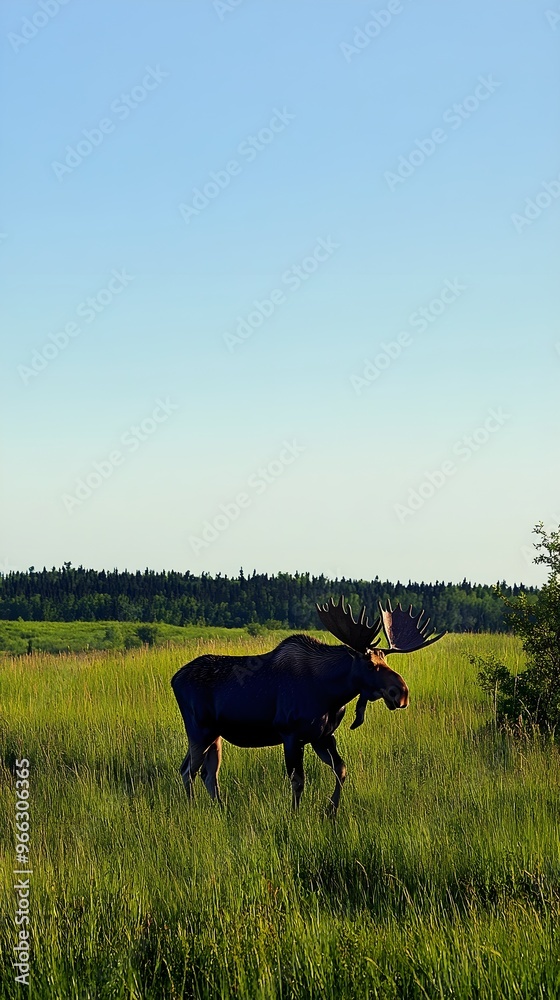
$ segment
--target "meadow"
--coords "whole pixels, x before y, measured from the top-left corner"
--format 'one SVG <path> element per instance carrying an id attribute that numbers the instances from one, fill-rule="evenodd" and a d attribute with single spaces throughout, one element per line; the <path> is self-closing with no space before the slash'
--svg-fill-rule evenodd
<path id="1" fill-rule="evenodd" d="M 340 729 L 338 742 L 349 772 L 337 821 L 326 819 L 325 808 L 334 785 L 333 775 L 307 748 L 307 783 L 300 812 L 294 816 L 280 748 L 241 750 L 225 744 L 221 781 L 226 810 L 215 808 L 198 778 L 196 801 L 189 806 L 178 770 L 186 750 L 186 738 L 169 682 L 177 667 L 202 651 L 256 653 L 271 648 L 282 635 L 251 636 L 193 637 L 183 645 L 56 655 L 4 656 L 0 662 L 0 732 L 2 751 L 0 798 L 2 998 L 166 1000 L 170 998 L 261 1000 L 365 1000 L 369 998 L 531 999 L 560 997 L 560 850 L 559 825 L 560 755 L 553 745 L 505 738 L 492 727 L 492 702 L 480 690 L 469 653 L 495 653 L 516 668 L 522 664 L 520 643 L 505 635 L 451 635 L 431 649 L 400 658 L 398 666 L 410 686 L 410 709 L 392 714 L 380 702 L 369 706 L 363 727 L 351 733 L 352 707 Z M 29 987 L 15 985 L 12 964 L 14 927 L 15 759 L 30 760 L 31 974 Z"/>
<path id="2" fill-rule="evenodd" d="M 79 652 L 93 650 L 119 650 L 137 648 L 145 644 L 160 645 L 170 642 L 181 645 L 202 638 L 214 639 L 219 638 L 226 642 L 247 634 L 244 629 L 211 628 L 196 625 L 176 626 L 163 623 L 153 624 L 123 621 L 75 621 L 69 622 L 27 621 L 19 620 L 0 620 L 0 653 L 22 654 L 30 652 Z"/>

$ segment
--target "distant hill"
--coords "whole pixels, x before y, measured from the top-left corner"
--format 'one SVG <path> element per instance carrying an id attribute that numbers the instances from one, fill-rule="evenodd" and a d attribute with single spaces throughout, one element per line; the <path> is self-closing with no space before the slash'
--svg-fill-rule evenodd
<path id="1" fill-rule="evenodd" d="M 269 628 L 316 629 L 319 625 L 314 604 L 342 593 L 356 611 L 365 603 L 371 615 L 376 610 L 378 600 L 412 604 L 415 610 L 423 608 L 438 628 L 458 632 L 496 632 L 505 630 L 504 607 L 493 586 L 468 583 L 404 583 L 375 580 L 334 579 L 306 574 L 254 574 L 245 576 L 241 570 L 237 577 L 201 575 L 197 576 L 190 573 L 145 571 L 136 573 L 75 568 L 67 563 L 60 569 L 8 573 L 0 578 L 0 619 L 11 620 L 67 622 L 82 621 L 158 622 L 178 626 L 244 627 L 251 623 L 258 623 Z M 505 594 L 517 595 L 524 587 L 507 587 L 504 582 L 501 587 Z M 535 588 L 524 588 L 529 595 L 537 593 Z"/>
<path id="2" fill-rule="evenodd" d="M 141 647 L 145 645 L 158 646 L 168 643 L 175 645 L 196 645 L 197 641 L 217 640 L 226 644 L 247 636 L 247 630 L 214 629 L 197 626 L 179 627 L 161 623 L 155 624 L 127 622 L 76 621 L 72 622 L 26 621 L 19 619 L 15 621 L 0 621 L 0 652 L 14 655 L 29 654 L 38 652 L 59 653 L 72 653 L 99 650 L 127 650 Z"/>

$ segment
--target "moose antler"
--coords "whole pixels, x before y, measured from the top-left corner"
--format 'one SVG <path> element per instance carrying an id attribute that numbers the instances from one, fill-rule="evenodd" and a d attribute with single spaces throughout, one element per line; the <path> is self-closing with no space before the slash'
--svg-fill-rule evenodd
<path id="1" fill-rule="evenodd" d="M 379 606 L 384 629 L 390 648 L 378 651 L 386 654 L 398 652 L 403 653 L 412 652 L 430 645 L 442 638 L 447 632 L 437 634 L 434 630 L 428 635 L 430 618 L 422 622 L 423 610 L 414 617 L 411 604 L 408 612 L 404 611 L 399 603 L 393 611 L 390 601 L 388 601 L 388 609 L 384 610 L 380 601 Z"/>
<path id="2" fill-rule="evenodd" d="M 316 604 L 318 614 L 322 622 L 333 635 L 351 648 L 358 652 L 364 653 L 366 649 L 375 646 L 380 640 L 374 641 L 379 634 L 381 627 L 381 621 L 378 617 L 373 625 L 369 625 L 364 604 L 357 621 L 354 620 L 352 609 L 348 603 L 345 609 L 343 595 L 339 601 L 336 605 L 332 598 L 323 606 Z"/>

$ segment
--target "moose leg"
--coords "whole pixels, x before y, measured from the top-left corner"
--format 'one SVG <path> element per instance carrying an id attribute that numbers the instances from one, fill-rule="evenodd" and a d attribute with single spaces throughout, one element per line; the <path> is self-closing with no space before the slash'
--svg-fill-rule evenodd
<path id="1" fill-rule="evenodd" d="M 330 801 L 332 813 L 335 814 L 338 808 L 342 788 L 347 773 L 345 763 L 338 752 L 334 735 L 330 735 L 312 743 L 312 747 L 322 761 L 333 769 L 337 779 L 337 783 Z"/>
<path id="2" fill-rule="evenodd" d="M 189 750 L 181 766 L 180 771 L 184 785 L 188 795 L 189 799 L 193 799 L 193 786 L 194 780 L 204 760 L 206 748 L 199 744 L 189 744 Z"/>
<path id="3" fill-rule="evenodd" d="M 220 736 L 210 747 L 206 753 L 200 774 L 206 788 L 212 799 L 217 801 L 219 805 L 223 805 L 220 795 L 218 783 L 218 772 L 221 764 L 222 748 L 222 741 Z"/>
<path id="4" fill-rule="evenodd" d="M 284 743 L 284 754 L 286 769 L 292 785 L 292 805 L 294 809 L 298 808 L 305 781 L 303 765 L 303 757 L 304 745 L 300 740 L 290 736 Z"/>

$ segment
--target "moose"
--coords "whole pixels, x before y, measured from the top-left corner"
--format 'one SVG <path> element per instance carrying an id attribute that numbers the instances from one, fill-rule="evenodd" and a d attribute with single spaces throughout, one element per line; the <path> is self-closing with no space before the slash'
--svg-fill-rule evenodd
<path id="1" fill-rule="evenodd" d="M 327 645 L 307 635 L 296 634 L 284 639 L 274 650 L 254 657 L 204 654 L 182 667 L 170 681 L 184 722 L 188 740 L 188 752 L 179 770 L 190 800 L 193 796 L 193 783 L 198 771 L 211 798 L 222 804 L 218 783 L 223 739 L 241 748 L 283 745 L 285 765 L 292 788 L 292 805 L 297 809 L 304 787 L 303 749 L 307 743 L 336 776 L 336 784 L 328 809 L 335 815 L 346 774 L 346 765 L 338 752 L 334 734 L 343 719 L 347 704 L 359 695 L 353 729 L 362 724 L 367 702 L 382 699 L 391 711 L 408 707 L 409 691 L 402 677 L 388 666 L 386 656 L 397 653 L 409 653 L 428 646 L 442 638 L 445 633 L 428 632 L 430 619 L 422 622 L 424 611 L 413 616 L 412 605 L 406 613 L 399 603 L 393 611 L 389 600 L 386 611 L 379 602 L 380 614 L 370 626 L 364 605 L 356 621 L 351 608 L 341 595 L 339 601 L 316 606 L 321 623 L 344 645 Z M 379 648 L 382 626 L 389 648 Z"/>

